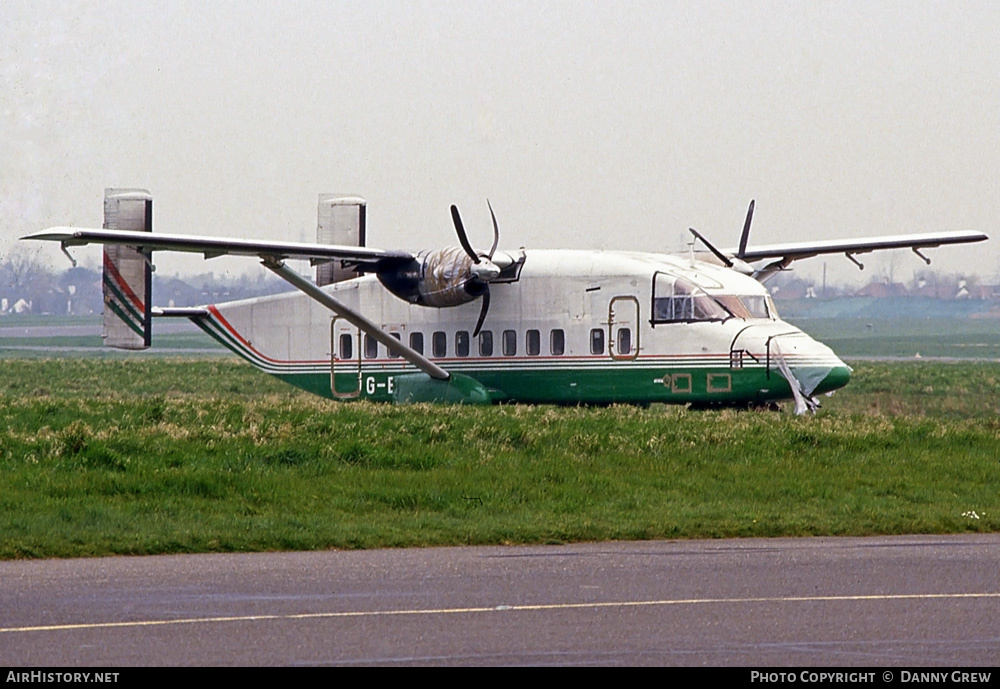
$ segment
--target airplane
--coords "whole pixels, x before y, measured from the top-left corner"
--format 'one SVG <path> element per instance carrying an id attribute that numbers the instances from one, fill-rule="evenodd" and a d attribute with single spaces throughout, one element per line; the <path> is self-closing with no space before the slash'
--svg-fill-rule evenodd
<path id="1" fill-rule="evenodd" d="M 96 243 L 104 245 L 104 345 L 139 350 L 151 346 L 151 317 L 183 317 L 260 370 L 310 392 L 336 400 L 366 400 L 403 403 L 666 404 L 685 404 L 692 408 L 775 407 L 779 400 L 794 400 L 796 414 L 818 407 L 817 396 L 847 385 L 852 371 L 831 349 L 780 318 L 764 281 L 798 259 L 840 253 L 862 268 L 855 255 L 877 250 L 908 248 L 929 264 L 921 249 L 987 240 L 982 232 L 953 231 L 859 239 L 747 246 L 755 202 L 750 202 L 739 246 L 720 250 L 694 228 L 690 232 L 708 249 L 683 255 L 629 251 L 499 249 L 499 226 L 488 199 L 494 238 L 488 252 L 473 249 L 456 206 L 450 208 L 460 246 L 416 252 L 377 249 L 366 246 L 366 201 L 356 196 L 320 195 L 316 244 L 152 233 L 152 196 L 144 189 L 105 189 L 104 228 L 53 227 L 21 238 L 56 242 L 75 265 L 68 248 Z M 223 255 L 254 257 L 296 289 L 289 293 L 189 308 L 151 307 L 152 256 L 155 251 L 198 252 L 207 259 Z M 305 278 L 285 263 L 293 259 L 309 260 L 316 270 L 314 279 Z"/>

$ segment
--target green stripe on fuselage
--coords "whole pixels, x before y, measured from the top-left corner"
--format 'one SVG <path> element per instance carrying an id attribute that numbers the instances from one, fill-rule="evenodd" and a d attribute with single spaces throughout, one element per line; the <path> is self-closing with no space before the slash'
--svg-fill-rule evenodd
<path id="1" fill-rule="evenodd" d="M 786 380 L 775 370 L 769 376 L 763 368 L 731 370 L 726 368 L 714 369 L 671 369 L 658 372 L 648 369 L 628 369 L 609 365 L 602 369 L 574 370 L 570 369 L 518 371 L 490 370 L 462 371 L 489 391 L 493 401 L 510 401 L 541 404 L 581 404 L 708 403 L 729 404 L 756 403 L 791 398 L 791 390 Z M 403 373 L 363 370 L 360 399 L 394 402 L 395 379 Z M 329 375 L 314 373 L 289 374 L 275 373 L 277 378 L 313 393 L 332 398 Z M 356 385 L 356 373 L 337 373 L 339 385 L 342 376 L 344 386 Z M 816 393 L 827 391 L 819 388 Z"/>
<path id="2" fill-rule="evenodd" d="M 792 398 L 791 387 L 776 369 L 769 371 L 763 366 L 731 369 L 727 367 L 638 367 L 625 362 L 609 361 L 595 365 L 590 361 L 586 368 L 574 368 L 568 361 L 557 368 L 536 368 L 516 370 L 499 366 L 495 368 L 472 368 L 452 367 L 450 371 L 470 378 L 482 385 L 494 402 L 509 401 L 540 404 L 641 404 L 652 403 L 737 405 L 759 403 Z M 334 400 L 329 371 L 296 371 L 297 364 L 265 364 L 210 318 L 191 319 L 214 339 L 259 369 L 305 391 Z M 384 370 L 385 362 L 362 365 L 360 400 L 396 402 L 396 378 L 413 374 L 415 369 Z M 813 394 L 823 394 L 847 384 L 851 371 L 846 367 L 816 366 L 824 378 Z M 354 389 L 357 384 L 357 369 L 352 364 L 336 374 L 338 389 Z M 810 367 L 793 367 L 794 371 L 808 373 Z"/>

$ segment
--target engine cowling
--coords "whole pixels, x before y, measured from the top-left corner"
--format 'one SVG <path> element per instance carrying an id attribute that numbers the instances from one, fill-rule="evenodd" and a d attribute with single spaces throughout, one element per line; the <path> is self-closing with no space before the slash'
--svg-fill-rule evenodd
<path id="1" fill-rule="evenodd" d="M 474 263 L 470 256 L 460 247 L 446 247 L 446 248 L 418 253 L 414 260 L 390 271 L 380 271 L 377 278 L 391 293 L 410 303 L 439 308 L 457 306 L 471 301 L 483 295 L 489 282 L 499 275 L 501 269 L 489 259 L 481 258 L 479 263 Z"/>

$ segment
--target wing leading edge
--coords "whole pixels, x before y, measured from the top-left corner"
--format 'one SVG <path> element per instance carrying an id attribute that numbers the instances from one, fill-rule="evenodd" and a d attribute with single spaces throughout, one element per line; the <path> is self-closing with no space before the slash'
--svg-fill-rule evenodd
<path id="1" fill-rule="evenodd" d="M 749 262 L 771 259 L 777 259 L 763 268 L 756 271 L 754 276 L 761 280 L 786 267 L 794 261 L 821 255 L 836 254 L 843 254 L 861 267 L 861 264 L 852 256 L 879 250 L 909 248 L 926 262 L 931 262 L 920 253 L 920 249 L 933 248 L 945 245 L 970 243 L 988 240 L 988 236 L 982 232 L 959 231 L 950 231 L 905 235 L 885 236 L 863 239 L 830 240 L 813 242 L 803 242 L 767 245 L 743 249 L 740 259 Z M 736 254 L 736 250 L 728 248 L 727 253 Z"/>
<path id="2" fill-rule="evenodd" d="M 364 271 L 374 271 L 381 270 L 393 264 L 404 263 L 413 259 L 413 255 L 404 251 L 390 251 L 366 247 L 252 240 L 172 234 L 154 234 L 130 231 L 67 227 L 52 227 L 38 233 L 28 235 L 20 239 L 60 242 L 63 248 L 91 244 L 106 244 L 136 246 L 142 251 L 162 250 L 202 254 L 206 259 L 226 255 L 268 257 L 280 260 L 289 258 L 310 260 L 314 264 L 338 260 L 357 266 Z"/>

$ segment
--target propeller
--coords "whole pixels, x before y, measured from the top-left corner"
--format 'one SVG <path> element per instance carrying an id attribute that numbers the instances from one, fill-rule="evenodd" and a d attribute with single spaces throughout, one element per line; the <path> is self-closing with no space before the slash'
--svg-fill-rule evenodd
<path id="1" fill-rule="evenodd" d="M 753 199 L 750 202 L 743 230 L 740 241 L 737 257 L 742 260 L 745 256 L 755 203 Z"/>
<path id="2" fill-rule="evenodd" d="M 494 232 L 494 240 L 489 253 L 484 256 L 476 253 L 468 239 L 463 223 L 456 205 L 451 205 L 451 213 L 460 244 L 473 263 L 472 274 L 482 288 L 482 306 L 473 335 L 473 337 L 477 337 L 485 320 L 490 304 L 490 294 L 489 283 L 500 274 L 500 268 L 491 261 L 497 248 L 499 240 L 499 230 L 495 214 L 488 199 L 487 202 L 491 215 Z"/>
<path id="3" fill-rule="evenodd" d="M 754 209 L 755 201 L 751 199 L 740 240 L 739 248 L 735 256 L 727 255 L 717 248 L 706 238 L 694 228 L 689 228 L 690 232 L 708 248 L 710 252 L 714 255 L 727 267 L 748 275 L 753 275 L 755 271 L 751 266 L 744 261 Z"/>
<path id="4" fill-rule="evenodd" d="M 700 233 L 693 228 L 689 228 L 689 231 L 697 238 L 728 268 L 732 268 L 734 264 L 731 258 L 719 250 Z"/>

